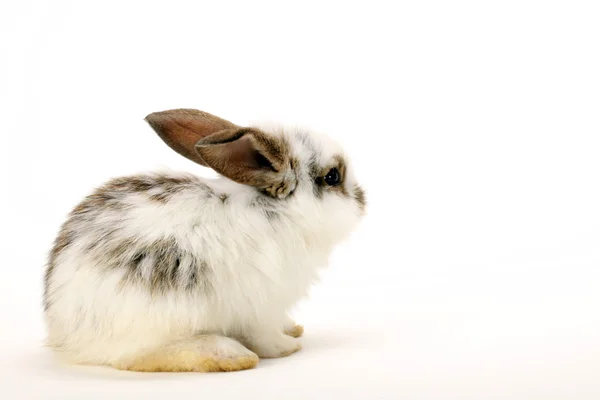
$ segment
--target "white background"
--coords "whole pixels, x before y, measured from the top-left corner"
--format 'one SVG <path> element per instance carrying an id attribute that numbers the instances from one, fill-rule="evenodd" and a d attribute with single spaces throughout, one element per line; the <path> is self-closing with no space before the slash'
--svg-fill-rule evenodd
<path id="1" fill-rule="evenodd" d="M 0 10 L 1 253 L 0 258 L 0 399 L 258 398 L 263 399 L 599 399 L 600 393 L 600 11 L 597 1 L 540 1 L 289 2 L 163 1 L 3 1 Z M 296 319 L 305 325 L 304 350 L 286 359 L 263 361 L 256 370 L 230 374 L 134 374 L 99 368 L 61 366 L 41 344 L 45 334 L 41 314 L 42 273 L 47 251 L 66 213 L 90 190 L 110 177 L 163 166 L 206 173 L 164 146 L 142 120 L 149 112 L 178 107 L 199 108 L 240 124 L 265 119 L 303 125 L 330 133 L 344 144 L 370 197 L 369 215 L 349 242 L 339 248 L 326 275 L 298 310 Z"/>

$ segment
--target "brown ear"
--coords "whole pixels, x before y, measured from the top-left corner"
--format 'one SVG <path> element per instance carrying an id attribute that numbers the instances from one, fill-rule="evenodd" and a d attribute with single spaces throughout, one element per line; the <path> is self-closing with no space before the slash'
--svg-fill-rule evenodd
<path id="1" fill-rule="evenodd" d="M 200 140 L 196 145 L 196 150 L 206 164 L 222 175 L 236 182 L 256 187 L 275 197 L 285 197 L 295 189 L 296 183 L 296 176 L 291 166 L 288 148 L 283 139 L 268 135 L 258 129 L 250 128 L 233 128 L 217 132 Z"/>
<path id="2" fill-rule="evenodd" d="M 235 124 L 205 112 L 192 109 L 173 109 L 149 114 L 145 119 L 167 145 L 181 155 L 201 165 L 208 166 L 195 150 L 196 143 L 202 139 L 218 131 L 234 129 L 240 129 Z"/>

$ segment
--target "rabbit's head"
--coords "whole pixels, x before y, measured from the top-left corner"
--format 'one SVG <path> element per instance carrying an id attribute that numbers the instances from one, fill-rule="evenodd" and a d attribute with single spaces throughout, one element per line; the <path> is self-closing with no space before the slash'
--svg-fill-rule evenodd
<path id="1" fill-rule="evenodd" d="M 266 197 L 302 205 L 308 204 L 313 209 L 305 211 L 314 213 L 325 224 L 356 221 L 364 214 L 366 201 L 364 191 L 356 181 L 351 165 L 342 148 L 327 136 L 300 130 L 287 130 L 277 127 L 242 127 L 208 113 L 191 109 L 175 109 L 150 114 L 145 119 L 168 146 L 180 154 L 198 164 L 211 168 L 221 175 L 235 182 L 255 188 Z"/>

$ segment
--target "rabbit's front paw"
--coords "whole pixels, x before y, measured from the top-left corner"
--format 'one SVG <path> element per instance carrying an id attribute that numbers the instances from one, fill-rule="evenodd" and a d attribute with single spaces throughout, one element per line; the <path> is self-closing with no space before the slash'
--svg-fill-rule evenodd
<path id="1" fill-rule="evenodd" d="M 293 325 L 286 327 L 285 326 L 284 332 L 285 334 L 294 338 L 298 338 L 302 336 L 304 332 L 304 327 L 301 325 L 293 324 Z"/>
<path id="2" fill-rule="evenodd" d="M 300 342 L 296 339 L 290 336 L 279 333 L 275 334 L 269 335 L 262 335 L 251 339 L 248 347 L 261 358 L 276 358 L 288 356 L 300 350 L 301 346 Z"/>

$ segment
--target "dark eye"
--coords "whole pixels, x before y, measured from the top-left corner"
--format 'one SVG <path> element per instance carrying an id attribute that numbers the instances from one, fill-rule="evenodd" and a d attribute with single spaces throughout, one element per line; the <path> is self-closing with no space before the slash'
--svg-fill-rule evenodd
<path id="1" fill-rule="evenodd" d="M 324 179 L 323 177 L 325 183 L 330 186 L 340 185 L 341 176 L 337 168 L 333 168 L 325 175 Z"/>

